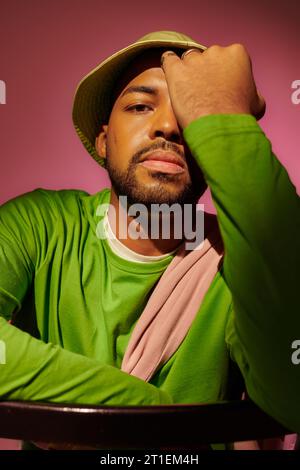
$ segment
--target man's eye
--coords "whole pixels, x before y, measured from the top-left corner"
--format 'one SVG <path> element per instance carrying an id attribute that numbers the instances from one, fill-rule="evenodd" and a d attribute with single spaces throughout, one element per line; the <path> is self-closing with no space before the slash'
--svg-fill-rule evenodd
<path id="1" fill-rule="evenodd" d="M 132 111 L 138 112 L 138 113 L 153 109 L 149 105 L 141 104 L 134 104 L 136 105 L 129 106 L 127 109 L 127 110 Z"/>

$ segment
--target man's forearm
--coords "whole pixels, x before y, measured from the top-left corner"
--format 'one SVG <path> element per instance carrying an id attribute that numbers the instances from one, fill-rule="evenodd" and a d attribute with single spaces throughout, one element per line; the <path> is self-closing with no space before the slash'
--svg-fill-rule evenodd
<path id="1" fill-rule="evenodd" d="M 0 338 L 5 347 L 5 358 L 0 365 L 0 399 L 15 400 L 41 401 L 59 403 L 72 403 L 98 405 L 155 405 L 171 403 L 171 398 L 168 394 L 148 383 L 127 374 L 112 366 L 104 365 L 86 357 L 68 351 L 50 343 L 46 344 L 34 338 L 11 325 L 0 317 Z"/>
<path id="2" fill-rule="evenodd" d="M 230 289 L 233 297 L 235 339 L 230 346 L 242 369 L 249 394 L 260 406 L 289 427 L 300 430 L 300 370 L 291 361 L 291 345 L 293 340 L 300 336 L 300 320 L 298 304 L 298 267 L 300 263 L 300 250 L 296 246 L 300 241 L 299 199 L 286 171 L 272 153 L 271 145 L 251 115 L 211 115 L 195 121 L 184 131 L 185 138 L 210 187 L 215 205 L 225 249 L 223 270 L 224 278 Z"/>

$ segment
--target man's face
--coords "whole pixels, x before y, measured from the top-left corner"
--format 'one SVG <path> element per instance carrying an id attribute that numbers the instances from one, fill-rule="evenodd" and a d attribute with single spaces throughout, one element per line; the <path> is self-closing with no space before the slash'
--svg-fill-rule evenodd
<path id="1" fill-rule="evenodd" d="M 165 76 L 160 64 L 161 51 L 152 51 L 145 54 L 130 65 L 123 75 L 117 86 L 117 96 L 112 109 L 108 126 L 104 126 L 97 143 L 99 153 L 106 158 L 106 165 L 112 184 L 113 189 L 118 196 L 122 195 L 127 197 L 129 204 L 142 203 L 148 207 L 153 203 L 165 203 L 169 204 L 178 203 L 195 203 L 206 188 L 202 173 L 183 141 L 182 132 L 178 125 L 171 103 Z"/>

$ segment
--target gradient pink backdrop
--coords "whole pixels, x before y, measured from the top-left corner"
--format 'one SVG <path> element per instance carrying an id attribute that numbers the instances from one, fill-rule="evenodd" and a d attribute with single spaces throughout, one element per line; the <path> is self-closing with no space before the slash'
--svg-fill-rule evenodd
<path id="1" fill-rule="evenodd" d="M 300 80 L 300 36 L 299 32 L 300 0 L 277 1 L 271 0 L 257 0 L 250 2 L 230 0 L 207 1 L 193 0 L 163 2 L 158 0 L 148 1 L 58 0 L 9 0 L 0 4 L 0 79 L 7 83 L 7 104 L 0 106 L 0 203 L 19 194 L 38 187 L 51 188 L 81 188 L 93 193 L 110 184 L 106 173 L 89 157 L 73 130 L 71 112 L 74 91 L 79 80 L 92 68 L 109 55 L 150 31 L 166 29 L 184 32 L 205 45 L 219 44 L 223 46 L 237 41 L 245 44 L 252 58 L 256 81 L 267 102 L 267 112 L 260 124 L 271 140 L 275 152 L 288 171 L 299 192 L 300 188 L 299 136 L 300 128 L 300 105 L 293 105 L 291 99 L 291 83 L 295 80 Z M 207 210 L 213 210 L 207 196 Z"/>
<path id="2" fill-rule="evenodd" d="M 10 0 L 0 5 L 0 79 L 7 83 L 7 105 L 0 105 L 0 152 L 1 156 L 0 177 L 0 203 L 14 196 L 38 187 L 55 188 L 81 188 L 93 193 L 110 184 L 106 174 L 89 156 L 73 131 L 71 116 L 71 110 L 74 91 L 78 82 L 87 72 L 110 54 L 132 42 L 137 38 L 152 30 L 169 29 L 185 32 L 206 45 L 241 42 L 246 45 L 252 57 L 257 83 L 267 102 L 267 114 L 260 123 L 273 144 L 274 151 L 287 169 L 295 185 L 300 189 L 299 139 L 300 123 L 300 105 L 293 105 L 291 99 L 291 83 L 300 78 L 300 37 L 298 32 L 300 9 L 300 1 L 294 0 L 277 2 L 273 0 L 257 0 L 250 2 L 229 0 L 212 2 L 197 0 L 166 2 L 156 0 L 149 2 L 128 1 L 124 2 L 96 0 Z"/>

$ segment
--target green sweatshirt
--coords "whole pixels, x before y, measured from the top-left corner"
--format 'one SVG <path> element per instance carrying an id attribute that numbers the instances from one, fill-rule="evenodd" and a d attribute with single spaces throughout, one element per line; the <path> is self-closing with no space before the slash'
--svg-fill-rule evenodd
<path id="1" fill-rule="evenodd" d="M 174 403 L 205 403 L 227 399 L 229 395 L 229 371 L 230 357 L 237 362 L 245 381 L 249 396 L 265 411 L 292 430 L 300 432 L 300 367 L 291 363 L 292 342 L 300 337 L 300 319 L 297 294 L 297 280 L 300 252 L 296 245 L 300 241 L 299 199 L 286 171 L 272 153 L 271 145 L 253 117 L 248 115 L 212 115 L 195 120 L 184 131 L 184 137 L 210 186 L 225 247 L 224 267 L 215 277 L 184 340 L 176 352 L 148 383 L 120 371 L 121 362 L 134 327 L 153 289 L 173 257 L 145 264 L 123 260 L 112 252 L 106 240 L 99 239 L 96 234 L 98 205 L 109 202 L 110 191 L 106 189 L 92 196 L 80 190 L 53 191 L 40 189 L 11 200 L 0 207 L 0 339 L 5 344 L 6 364 L 0 364 L 0 398 L 4 400 L 24 400 L 102 405 L 152 405 Z M 6 321 L 13 319 L 15 327 Z"/>

